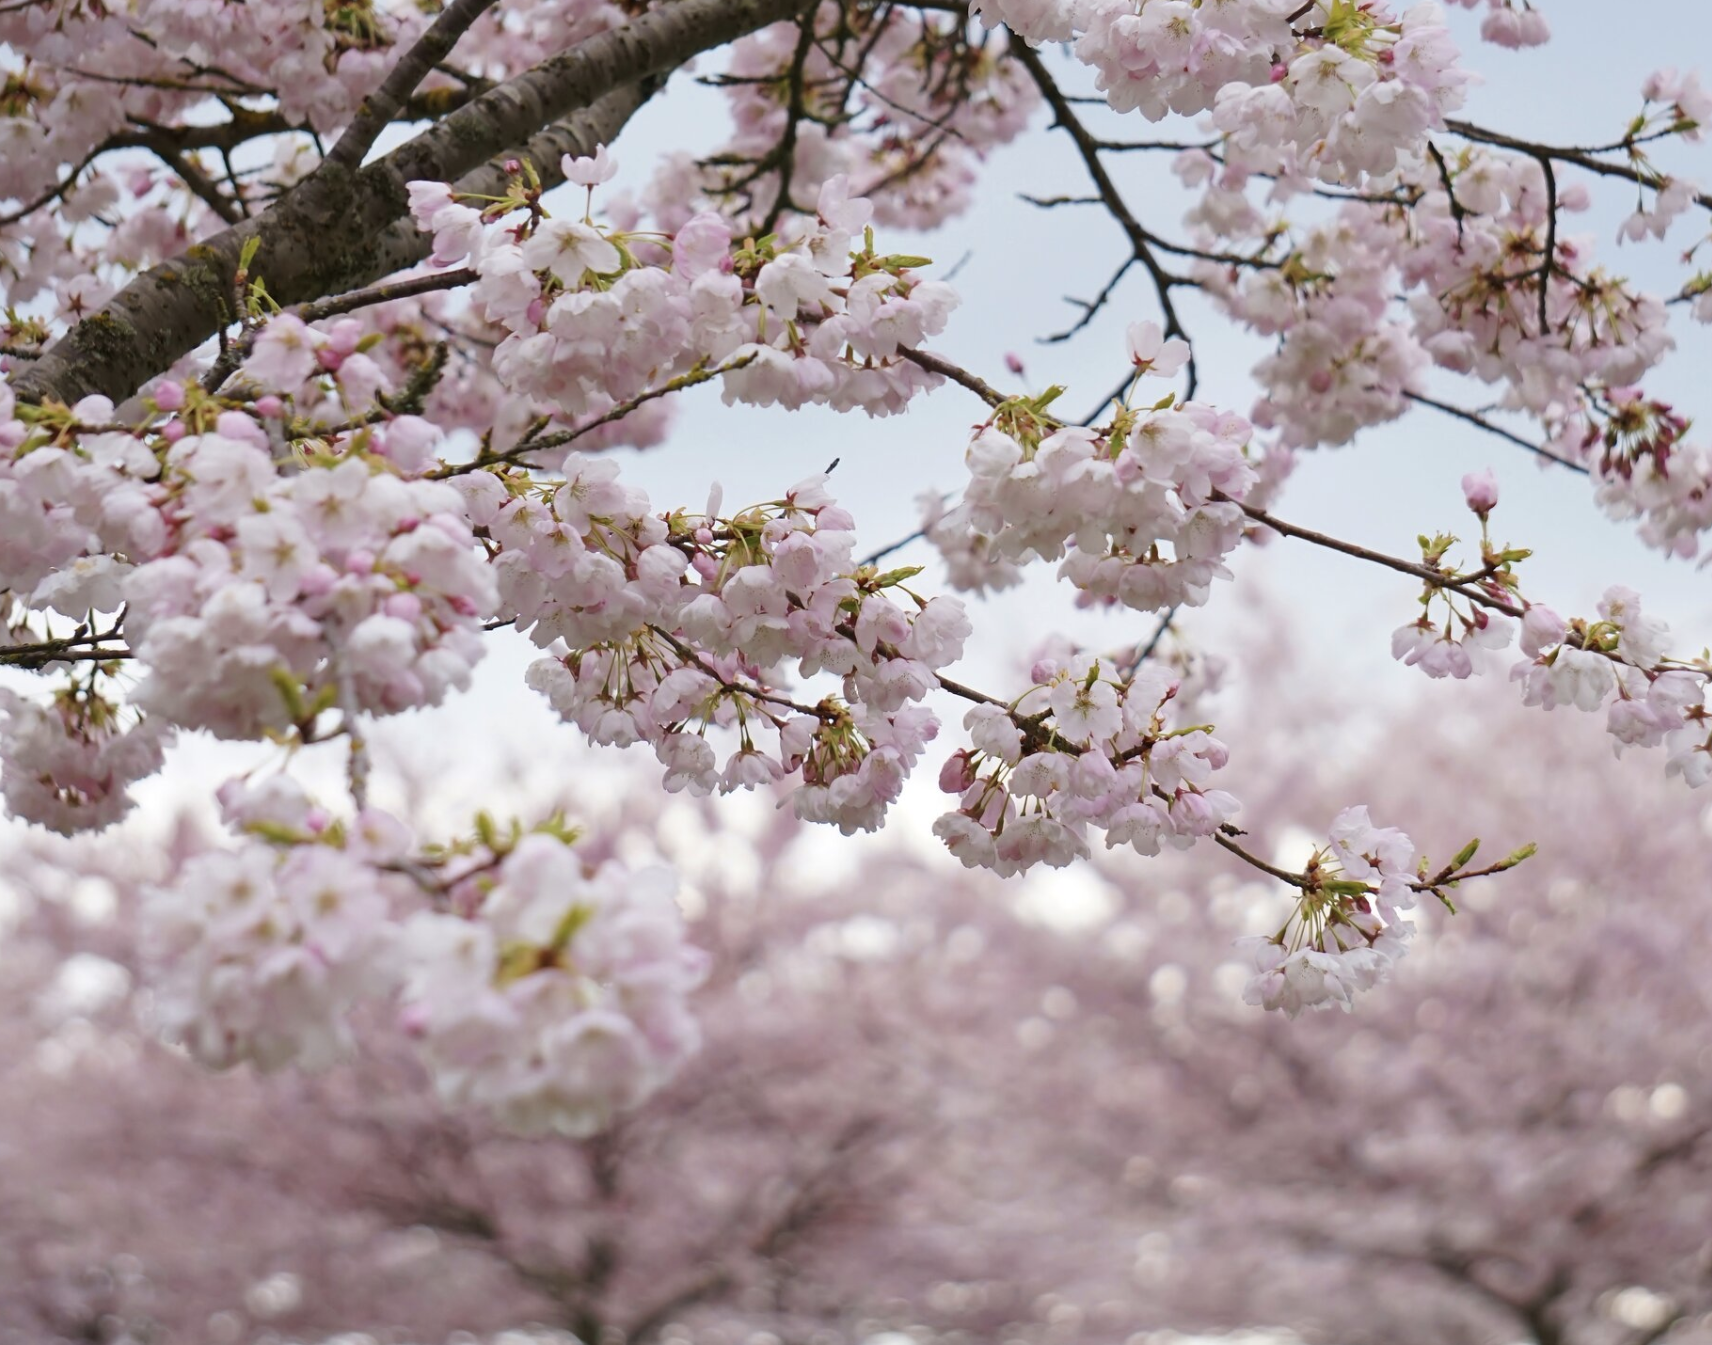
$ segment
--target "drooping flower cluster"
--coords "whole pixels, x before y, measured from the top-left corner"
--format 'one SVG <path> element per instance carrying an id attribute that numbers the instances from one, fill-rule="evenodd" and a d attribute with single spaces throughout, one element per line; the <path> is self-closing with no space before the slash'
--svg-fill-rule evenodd
<path id="1" fill-rule="evenodd" d="M 229 817 L 257 835 L 234 850 L 210 850 L 191 859 L 170 883 L 155 890 L 146 913 L 157 974 L 155 1016 L 158 1030 L 211 1068 L 228 1068 L 248 1061 L 263 1070 L 324 1067 L 348 1052 L 351 1042 L 348 1014 L 361 1001 L 390 994 L 398 982 L 397 929 L 391 912 L 408 884 L 382 867 L 402 854 L 398 824 L 370 815 L 349 831 L 335 824 L 288 779 L 277 777 L 255 787 L 232 782 L 221 793 Z"/>
<path id="2" fill-rule="evenodd" d="M 1615 518 L 1638 518 L 1646 541 L 1674 554 L 1695 555 L 1711 518 L 1712 452 L 1685 439 L 1686 419 L 1635 386 L 1673 347 L 1666 304 L 1600 266 L 1591 239 L 1565 232 L 1565 216 L 1586 209 L 1592 198 L 1583 183 L 1547 177 L 1538 159 L 1476 145 L 1410 160 L 1356 201 L 1296 232 L 1248 199 L 1251 185 L 1264 183 L 1273 200 L 1289 199 L 1312 186 L 1276 148 L 1228 127 L 1218 156 L 1198 148 L 1178 156 L 1177 175 L 1202 195 L 1188 217 L 1199 246 L 1241 263 L 1207 259 L 1196 264 L 1196 279 L 1240 321 L 1279 344 L 1254 370 L 1265 391 L 1253 419 L 1290 447 L 1345 444 L 1361 429 L 1397 418 L 1427 391 L 1430 366 L 1499 386 L 1502 408 L 1534 417 L 1545 431 L 1544 453 L 1591 470 L 1600 504 Z M 1649 81 L 1649 108 L 1626 133 L 1643 184 L 1642 211 L 1625 226 L 1625 237 L 1660 236 L 1697 196 L 1693 184 L 1658 173 L 1638 145 L 1663 136 L 1696 135 L 1693 113 L 1706 105 L 1697 88 L 1671 75 Z M 1404 314 L 1395 305 L 1399 289 L 1409 302 Z"/>
<path id="3" fill-rule="evenodd" d="M 881 571 L 853 560 L 854 524 L 826 491 L 824 477 L 810 478 L 771 503 L 722 518 L 716 497 L 703 515 L 649 515 L 646 495 L 619 484 L 613 464 L 572 455 L 557 489 L 532 488 L 516 477 L 477 472 L 463 478 L 472 516 L 500 544 L 501 607 L 541 646 L 563 639 L 570 652 L 532 665 L 528 681 L 598 743 L 650 742 L 667 770 L 666 788 L 697 792 L 755 787 L 801 772 L 794 803 L 799 815 L 850 830 L 875 828 L 938 725 L 919 703 L 937 684 L 936 672 L 958 658 L 970 624 L 956 599 L 915 597 L 904 585 L 916 570 Z M 793 669 L 804 678 L 827 672 L 843 679 L 842 692 L 805 705 L 780 691 Z M 736 748 L 721 767 L 709 735 L 716 727 L 735 730 Z"/>
<path id="4" fill-rule="evenodd" d="M 1179 679 L 1157 663 L 1123 669 L 1083 654 L 1064 662 L 1045 658 L 1032 669 L 1034 685 L 1012 704 L 978 703 L 964 718 L 973 745 L 950 756 L 941 774 L 941 788 L 959 798 L 959 808 L 938 818 L 933 830 L 966 866 L 991 868 L 1007 877 L 1040 863 L 1059 868 L 1087 854 L 1087 828 L 1103 829 L 1107 848 L 1126 845 L 1145 856 L 1159 855 L 1163 846 L 1187 847 L 1230 821 L 1239 807 L 1230 793 L 1205 787 L 1229 755 L 1207 725 L 1167 726 Z"/>
<path id="5" fill-rule="evenodd" d="M 1530 0 L 1484 0 L 1488 11 L 1482 21 L 1480 31 L 1482 38 L 1499 46 L 1511 48 L 1524 48 L 1542 45 L 1550 40 L 1550 26 L 1545 14 Z M 1478 8 L 1483 0 L 1450 0 L 1466 9 Z"/>
<path id="6" fill-rule="evenodd" d="M 128 786 L 160 769 L 169 732 L 151 718 L 126 723 L 121 709 L 88 686 L 74 686 L 59 692 L 48 706 L 30 700 L 7 688 L 0 688 L 0 786 L 9 814 L 65 834 L 102 828 L 119 819 L 133 807 Z"/>
<path id="7" fill-rule="evenodd" d="M 300 464 L 278 462 L 263 421 L 228 411 L 203 432 L 181 436 L 166 452 L 158 488 L 171 502 L 169 532 L 154 557 L 126 580 L 127 632 L 146 675 L 135 693 L 136 703 L 174 723 L 240 739 L 304 724 L 317 707 L 381 714 L 439 702 L 449 689 L 467 686 L 471 667 L 481 655 L 480 623 L 495 604 L 495 581 L 476 550 L 459 494 L 449 486 L 421 476 L 440 437 L 432 425 L 402 416 Z"/>
<path id="8" fill-rule="evenodd" d="M 1045 417 L 1042 398 L 1003 404 L 990 422 L 978 428 L 965 455 L 971 474 L 960 505 L 934 522 L 929 536 L 942 547 L 1004 565 L 1058 559 L 1059 573 L 1091 601 L 1117 603 L 1146 612 L 1205 603 L 1213 580 L 1229 576 L 1223 561 L 1241 541 L 1247 522 L 1239 503 L 1260 483 L 1247 420 L 1198 402 L 1173 403 L 1171 399 L 1147 411 L 1120 410 L 1107 428 L 1059 427 Z M 1162 346 L 1154 324 L 1136 324 L 1130 342 L 1137 375 L 1174 373 L 1182 362 L 1181 352 Z M 953 567 L 955 575 L 978 569 L 966 563 Z"/>
<path id="9" fill-rule="evenodd" d="M 1688 663 L 1673 660 L 1668 653 L 1669 631 L 1665 623 L 1644 614 L 1639 595 L 1623 587 L 1608 588 L 1598 607 L 1599 620 L 1566 622 L 1543 604 L 1531 607 L 1522 623 L 1520 647 L 1526 658 L 1514 666 L 1512 677 L 1522 684 L 1525 703 L 1550 710 L 1568 704 L 1589 713 L 1607 711 L 1607 728 L 1619 753 L 1626 747 L 1666 748 L 1666 771 L 1697 787 L 1712 779 L 1712 728 L 1705 704 L 1706 684 L 1712 672 L 1703 661 Z"/>
<path id="10" fill-rule="evenodd" d="M 1364 806 L 1344 810 L 1333 822 L 1328 846 L 1316 850 L 1301 873 L 1298 901 L 1284 927 L 1275 934 L 1239 941 L 1252 956 L 1255 972 L 1243 992 L 1248 1003 L 1270 1010 L 1279 1008 L 1294 1019 L 1304 1008 L 1351 1007 L 1355 995 L 1387 979 L 1395 963 L 1406 953 L 1415 926 L 1403 915 L 1415 905 L 1413 841 L 1399 829 L 1374 827 Z M 1471 850 L 1458 858 L 1464 863 L 1473 856 Z"/>
<path id="11" fill-rule="evenodd" d="M 1668 404 L 1648 396 L 1639 387 L 1618 387 L 1585 397 L 1553 425 L 1551 449 L 1587 465 L 1594 480 L 1596 500 L 1611 518 L 1637 519 L 1640 538 L 1669 555 L 1690 559 L 1702 553 L 1702 535 L 1712 528 L 1712 446 L 1689 440 L 1690 421 Z"/>
<path id="12" fill-rule="evenodd" d="M 688 943 L 671 874 L 658 868 L 631 873 L 614 863 L 587 867 L 557 819 L 528 832 L 480 817 L 476 836 L 414 855 L 406 828 L 373 808 L 341 821 L 316 806 L 290 777 L 271 776 L 256 782 L 231 781 L 220 792 L 226 819 L 248 836 L 238 849 L 202 852 L 151 897 L 145 914 L 156 978 L 155 1027 L 209 1067 L 322 1068 L 349 1051 L 351 1011 L 361 1002 L 398 999 L 401 1026 L 418 1043 L 441 1094 L 454 1105 L 484 1107 L 518 1131 L 588 1134 L 654 1092 L 695 1052 L 700 1038 L 687 998 L 704 977 L 705 956 Z"/>
<path id="13" fill-rule="evenodd" d="M 410 969 L 404 993 L 403 1024 L 419 1040 L 441 1095 L 453 1104 L 488 1107 L 508 1126 L 524 1133 L 591 1134 L 659 1089 L 696 1049 L 700 1036 L 685 999 L 704 977 L 704 956 L 685 942 L 683 923 L 673 899 L 676 881 L 664 868 L 629 872 L 613 863 L 588 872 L 571 848 L 552 835 L 529 835 L 517 843 L 490 874 L 451 891 L 456 914 L 419 913 L 405 928 Z"/>

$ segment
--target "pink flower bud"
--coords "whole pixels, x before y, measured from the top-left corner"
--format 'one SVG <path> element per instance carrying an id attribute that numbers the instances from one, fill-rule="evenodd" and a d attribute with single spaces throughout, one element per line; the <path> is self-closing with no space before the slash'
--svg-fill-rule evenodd
<path id="1" fill-rule="evenodd" d="M 422 602 L 414 593 L 400 592 L 388 597 L 381 606 L 386 615 L 410 622 L 414 622 L 420 617 L 422 610 Z"/>
<path id="2" fill-rule="evenodd" d="M 167 423 L 162 429 L 162 437 L 170 443 L 176 443 L 186 435 L 186 429 L 182 421 L 174 420 Z"/>
<path id="3" fill-rule="evenodd" d="M 157 407 L 165 412 L 177 411 L 185 405 L 186 395 L 182 385 L 168 381 L 158 384 L 153 392 L 153 398 Z"/>
<path id="4" fill-rule="evenodd" d="M 277 419 L 282 417 L 284 413 L 284 405 L 280 398 L 272 394 L 268 394 L 256 400 L 254 409 L 258 415 L 268 419 Z"/>
<path id="5" fill-rule="evenodd" d="M 975 782 L 975 774 L 971 767 L 969 755 L 966 751 L 958 751 L 947 759 L 941 769 L 939 779 L 940 788 L 947 793 L 960 795 Z"/>
<path id="6" fill-rule="evenodd" d="M 1468 507 L 1478 516 L 1485 519 L 1498 502 L 1498 487 L 1492 471 L 1488 469 L 1482 472 L 1466 474 L 1462 479 L 1462 487 Z"/>
<path id="7" fill-rule="evenodd" d="M 1015 352 L 1007 352 L 1004 356 L 1004 363 L 1009 372 L 1016 376 L 1022 376 L 1025 371 L 1024 361 Z"/>
<path id="8" fill-rule="evenodd" d="M 299 581 L 299 590 L 302 595 L 309 597 L 322 596 L 331 591 L 338 581 L 339 577 L 337 571 L 322 561 L 306 571 Z"/>
<path id="9" fill-rule="evenodd" d="M 329 334 L 329 345 L 343 355 L 354 353 L 363 336 L 362 322 L 353 318 L 346 318 L 335 323 Z"/>

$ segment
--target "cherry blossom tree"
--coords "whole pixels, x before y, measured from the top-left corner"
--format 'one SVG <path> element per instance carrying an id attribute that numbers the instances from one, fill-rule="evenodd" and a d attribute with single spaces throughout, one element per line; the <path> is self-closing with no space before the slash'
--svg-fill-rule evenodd
<path id="1" fill-rule="evenodd" d="M 1712 927 L 1682 903 L 1704 869 L 1705 837 L 1640 762 L 1584 781 L 1577 752 L 1540 717 L 1486 699 L 1471 718 L 1422 707 L 1331 773 L 1288 748 L 1324 708 L 1300 703 L 1234 720 L 1267 754 L 1252 773 L 1255 843 L 1281 855 L 1300 845 L 1351 774 L 1433 835 L 1454 835 L 1476 782 L 1492 800 L 1491 824 L 1539 828 L 1542 856 L 1505 882 L 1471 882 L 1395 982 L 1353 1014 L 1263 1020 L 1235 1000 L 1232 936 L 1277 920 L 1287 887 L 1234 875 L 1206 847 L 1150 862 L 1118 852 L 1099 858 L 1094 901 L 1074 912 L 1057 883 L 1008 884 L 892 841 L 831 870 L 821 838 L 782 810 L 749 815 L 648 791 L 568 791 L 567 810 L 598 821 L 586 858 L 650 849 L 676 864 L 695 894 L 692 933 L 714 966 L 699 1000 L 707 1047 L 659 1097 L 591 1138 L 516 1138 L 480 1108 L 440 1109 L 424 1064 L 377 1020 L 363 1022 L 358 1062 L 321 1074 L 209 1074 L 153 1041 L 137 935 L 145 876 L 120 846 L 28 838 L 8 849 L 8 872 L 32 893 L 0 947 L 5 986 L 0 1325 L 17 1339 L 318 1338 L 356 1331 L 416 1341 L 537 1324 L 587 1340 L 853 1340 L 908 1329 L 924 1340 L 1110 1341 L 1175 1329 L 1258 1327 L 1311 1341 L 1596 1343 L 1703 1340 L 1712 1303 L 1705 1240 L 1711 1110 L 1700 959 Z M 1430 725 L 1439 733 L 1421 772 L 1398 776 L 1386 764 Z M 186 826 L 158 853 L 182 869 L 218 838 Z M 1468 742 L 1501 733 L 1513 748 L 1503 763 L 1471 768 Z"/>
<path id="2" fill-rule="evenodd" d="M 650 6 L 587 0 L 138 0 L 22 0 L 0 8 L 8 62 L 0 249 L 8 305 L 0 402 L 0 662 L 28 677 L 5 691 L 0 791 L 12 816 L 67 833 L 111 825 L 181 736 L 256 744 L 252 769 L 215 787 L 233 842 L 187 858 L 147 898 L 145 967 L 159 1031 L 206 1066 L 322 1067 L 349 1053 L 367 1015 L 392 1023 L 452 1106 L 481 1105 L 520 1133 L 594 1134 L 665 1086 L 698 1048 L 691 998 L 710 962 L 686 935 L 671 872 L 579 853 L 570 823 L 536 809 L 421 835 L 371 800 L 376 722 L 457 702 L 493 641 L 532 643 L 526 686 L 589 742 L 651 749 L 669 794 L 784 789 L 795 817 L 849 834 L 878 830 L 925 759 L 951 802 L 932 830 L 964 865 L 1011 877 L 1122 847 L 1145 857 L 1203 845 L 1295 889 L 1290 916 L 1249 941 L 1248 1002 L 1287 1013 L 1349 1003 L 1390 975 L 1426 907 L 1530 857 L 1526 835 L 1417 851 L 1410 819 L 1341 799 L 1299 868 L 1282 869 L 1247 844 L 1227 746 L 1147 632 L 1116 647 L 1017 649 L 1028 670 L 952 677 L 983 609 L 962 600 L 1052 568 L 1078 605 L 1172 621 L 1212 600 L 1244 545 L 1310 544 L 1408 577 L 1421 601 L 1390 637 L 1395 656 L 1438 679 L 1506 663 L 1527 705 L 1602 715 L 1618 747 L 1642 749 L 1691 786 L 1712 777 L 1706 658 L 1679 644 L 1639 593 L 1613 585 L 1590 613 L 1562 616 L 1504 524 L 1497 476 L 1467 477 L 1468 546 L 1428 518 L 1416 556 L 1383 552 L 1294 523 L 1280 500 L 1295 459 L 1408 413 L 1442 415 L 1588 481 L 1601 507 L 1669 556 L 1698 555 L 1712 458 L 1650 380 L 1682 322 L 1712 318 L 1692 247 L 1669 294 L 1617 276 L 1570 220 L 1604 189 L 1635 195 L 1623 241 L 1661 240 L 1712 202 L 1665 162 L 1699 144 L 1709 101 L 1695 74 L 1660 68 L 1613 139 L 1585 146 L 1534 142 L 1459 117 L 1474 73 L 1441 5 L 1363 0 L 678 1 Z M 1022 375 L 957 363 L 953 275 L 892 240 L 941 229 L 969 207 L 982 160 L 1047 117 L 1092 190 L 1038 204 L 1102 210 L 1126 247 L 1066 340 L 1148 278 L 1153 291 L 1089 387 L 1004 391 Z M 649 499 L 609 450 L 662 444 L 679 395 L 706 383 L 731 404 L 892 418 L 941 388 L 975 415 L 959 492 L 927 495 L 917 537 L 865 537 L 816 460 L 754 501 Z M 625 127 L 692 67 L 727 99 L 730 133 L 715 149 L 629 163 Z M 1201 370 L 1180 303 L 1188 292 L 1270 345 L 1246 411 L 1199 400 Z M 1113 155 L 1169 154 L 1183 209 L 1145 217 L 1112 173 Z M 1491 0 L 1478 35 L 1506 47 L 1545 42 L 1546 17 L 1525 0 Z M 346 764 L 341 791 L 308 790 L 298 764 L 337 752 Z M 892 563 L 899 545 L 944 563 Z M 963 732 L 936 748 L 948 710 Z"/>

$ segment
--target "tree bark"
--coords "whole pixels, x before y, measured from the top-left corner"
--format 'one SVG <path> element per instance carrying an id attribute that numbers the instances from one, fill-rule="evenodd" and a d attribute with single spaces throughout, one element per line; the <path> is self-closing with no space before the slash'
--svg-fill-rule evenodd
<path id="1" fill-rule="evenodd" d="M 797 14 L 809 0 L 677 0 L 620 28 L 598 35 L 484 93 L 380 160 L 356 170 L 330 160 L 267 210 L 135 278 L 100 311 L 83 320 L 11 383 L 20 401 L 68 403 L 99 393 L 119 402 L 236 318 L 233 281 L 243 247 L 252 237 L 261 240 L 254 267 L 276 301 L 287 306 L 371 283 L 422 256 L 408 212 L 407 183 L 418 180 L 494 182 L 503 171 L 487 160 L 527 151 L 540 169 L 557 169 L 557 152 L 544 162 L 536 157 L 558 145 L 587 150 L 590 138 L 608 139 L 663 76 L 697 54 Z"/>

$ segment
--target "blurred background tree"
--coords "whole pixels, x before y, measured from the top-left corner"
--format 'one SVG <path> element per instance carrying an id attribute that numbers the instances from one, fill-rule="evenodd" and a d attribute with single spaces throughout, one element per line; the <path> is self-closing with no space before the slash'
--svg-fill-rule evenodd
<path id="1" fill-rule="evenodd" d="M 72 844 L 19 834 L 6 842 L 14 921 L 0 948 L 0 1328 L 6 1341 L 318 1340 L 341 1332 L 420 1342 L 536 1325 L 594 1342 L 859 1342 L 886 1332 L 957 1342 L 1117 1342 L 1149 1331 L 1262 1329 L 1335 1345 L 1622 1345 L 1712 1337 L 1712 1046 L 1705 1033 L 1712 916 L 1687 898 L 1704 888 L 1706 840 L 1648 768 L 1592 772 L 1550 719 L 1487 699 L 1452 721 L 1431 703 L 1374 724 L 1350 758 L 1324 764 L 1292 749 L 1313 707 L 1281 691 L 1242 729 L 1253 841 L 1285 858 L 1306 844 L 1353 780 L 1367 780 L 1377 813 L 1409 815 L 1433 854 L 1466 826 L 1468 797 L 1489 799 L 1488 834 L 1537 838 L 1542 854 L 1503 885 L 1469 885 L 1392 984 L 1355 1010 L 1283 1021 L 1242 1006 L 1233 937 L 1280 920 L 1283 897 L 1197 854 L 1009 884 L 959 870 L 906 834 L 868 846 L 854 861 L 778 812 L 611 790 L 586 853 L 663 854 L 687 874 L 696 941 L 713 953 L 713 979 L 698 998 L 708 1045 L 668 1093 L 593 1141 L 515 1139 L 439 1106 L 415 1062 L 395 1051 L 316 1077 L 209 1076 L 151 1040 L 147 995 L 131 991 L 136 897 L 149 878 L 123 840 Z M 163 852 L 178 864 L 206 841 L 188 820 Z"/>

